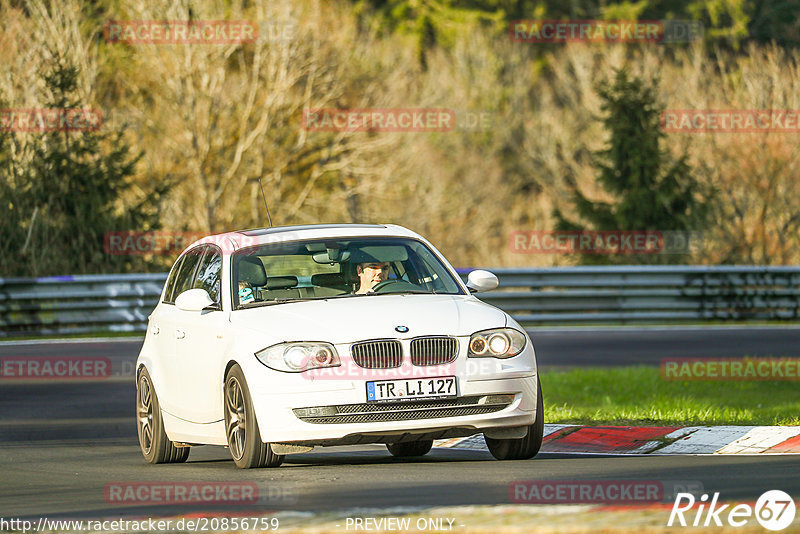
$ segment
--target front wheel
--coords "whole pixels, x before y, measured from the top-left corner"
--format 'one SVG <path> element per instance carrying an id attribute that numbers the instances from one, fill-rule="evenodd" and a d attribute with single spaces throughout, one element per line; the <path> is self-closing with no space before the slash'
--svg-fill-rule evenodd
<path id="1" fill-rule="evenodd" d="M 140 447 L 142 453 L 147 462 L 154 464 L 167 463 L 178 463 L 185 462 L 189 455 L 190 447 L 176 447 L 173 442 L 169 440 L 164 429 L 159 403 L 151 378 L 146 368 L 142 368 L 137 379 L 137 393 L 136 397 L 137 415 L 137 428 Z"/>
<path id="2" fill-rule="evenodd" d="M 538 393 L 537 397 L 536 418 L 533 425 L 529 426 L 527 435 L 525 437 L 516 439 L 496 439 L 485 437 L 486 444 L 491 454 L 498 460 L 523 460 L 532 458 L 539 452 L 542 443 L 544 423 L 543 403 L 543 399 L 540 382 L 537 381 L 537 385 Z"/>
<path id="3" fill-rule="evenodd" d="M 386 445 L 389 452 L 396 457 L 414 457 L 426 455 L 431 450 L 433 442 L 432 440 L 421 440 L 419 441 L 396 443 L 391 443 Z"/>
<path id="4" fill-rule="evenodd" d="M 228 446 L 235 463 L 239 468 L 277 467 L 283 462 L 284 456 L 275 454 L 268 443 L 262 442 L 247 384 L 242 371 L 238 365 L 234 365 L 227 374 L 224 387 L 225 415 L 225 424 Z"/>

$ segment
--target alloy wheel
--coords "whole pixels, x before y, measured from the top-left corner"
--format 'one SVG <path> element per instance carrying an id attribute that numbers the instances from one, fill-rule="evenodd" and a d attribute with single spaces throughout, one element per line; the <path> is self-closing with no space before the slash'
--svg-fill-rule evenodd
<path id="1" fill-rule="evenodd" d="M 147 377 L 142 375 L 139 380 L 139 386 L 137 392 L 137 419 L 140 443 L 145 454 L 149 454 L 153 445 L 153 414 L 152 391 L 150 383 Z"/>
<path id="2" fill-rule="evenodd" d="M 246 428 L 247 421 L 241 385 L 236 377 L 230 377 L 227 384 L 225 397 L 226 415 L 226 433 L 227 439 L 232 456 L 238 460 L 242 458 L 245 452 Z"/>

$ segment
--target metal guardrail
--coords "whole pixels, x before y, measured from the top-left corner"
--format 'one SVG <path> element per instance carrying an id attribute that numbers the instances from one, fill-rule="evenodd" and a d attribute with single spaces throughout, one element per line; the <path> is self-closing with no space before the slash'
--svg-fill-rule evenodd
<path id="1" fill-rule="evenodd" d="M 148 316 L 157 303 L 168 273 L 151 274 L 57 276 L 31 279 L 0 279 L 0 338 L 5 337 L 29 335 L 74 334 L 102 332 L 129 332 L 146 330 Z"/>
<path id="2" fill-rule="evenodd" d="M 800 319 L 800 267 L 766 266 L 616 266 L 531 269 L 494 269 L 501 283 L 498 290 L 480 295 L 481 299 L 508 312 L 522 325 L 593 323 L 637 324 L 648 323 L 727 321 L 788 321 Z"/>
<path id="3" fill-rule="evenodd" d="M 800 267 L 713 266 L 615 266 L 530 269 L 492 269 L 501 282 L 497 290 L 479 295 L 481 299 L 509 312 L 523 325 L 612 323 L 619 324 L 724 321 L 790 321 L 800 319 Z M 0 337 L 34 335 L 145 331 L 148 315 L 156 304 L 167 273 L 151 274 L 62 276 L 31 279 L 0 279 Z M 465 278 L 468 270 L 459 269 L 459 273 Z"/>

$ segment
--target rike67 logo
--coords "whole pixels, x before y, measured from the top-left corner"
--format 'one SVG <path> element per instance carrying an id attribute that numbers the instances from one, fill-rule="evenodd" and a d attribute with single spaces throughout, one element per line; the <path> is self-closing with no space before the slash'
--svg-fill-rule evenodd
<path id="1" fill-rule="evenodd" d="M 746 525 L 754 518 L 764 528 L 771 531 L 779 531 L 784 529 L 794 522 L 796 508 L 793 499 L 786 493 L 780 490 L 771 490 L 762 494 L 753 507 L 749 504 L 739 504 L 735 505 L 718 503 L 720 492 L 715 492 L 710 502 L 708 494 L 702 494 L 698 503 L 691 493 L 678 493 L 666 525 L 672 527 L 676 519 L 681 526 L 705 527 L 714 526 L 720 526 L 741 527 Z"/>

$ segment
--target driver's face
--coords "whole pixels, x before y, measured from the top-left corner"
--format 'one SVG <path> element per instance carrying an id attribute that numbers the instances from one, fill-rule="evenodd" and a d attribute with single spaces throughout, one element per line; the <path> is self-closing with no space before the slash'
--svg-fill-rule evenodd
<path id="1" fill-rule="evenodd" d="M 380 263 L 373 263 L 359 264 L 357 270 L 360 281 L 360 287 L 358 292 L 365 292 L 379 283 L 388 280 L 390 265 L 388 262 L 382 262 Z"/>

